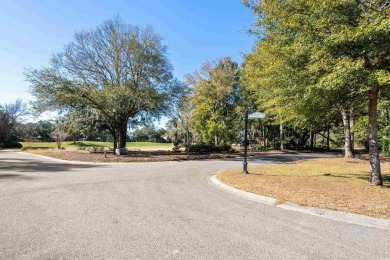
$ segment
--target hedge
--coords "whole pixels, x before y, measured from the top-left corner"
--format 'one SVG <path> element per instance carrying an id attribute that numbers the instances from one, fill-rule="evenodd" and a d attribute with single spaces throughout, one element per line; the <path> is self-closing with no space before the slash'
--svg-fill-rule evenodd
<path id="1" fill-rule="evenodd" d="M 6 142 L 4 143 L 0 143 L 0 148 L 22 148 L 23 146 L 23 145 L 17 142 Z"/>

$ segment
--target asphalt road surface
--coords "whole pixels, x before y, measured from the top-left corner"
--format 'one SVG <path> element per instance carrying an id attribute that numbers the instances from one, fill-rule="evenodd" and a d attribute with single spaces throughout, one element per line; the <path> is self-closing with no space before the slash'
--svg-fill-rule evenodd
<path id="1" fill-rule="evenodd" d="M 207 183 L 206 177 L 209 173 L 225 169 L 241 167 L 243 162 L 237 159 L 150 163 L 112 164 L 90 164 L 60 161 L 22 153 L 0 151 L 0 259 L 390 259 L 390 232 L 383 230 L 335 221 L 319 217 L 273 207 L 244 199 L 217 189 Z M 314 154 L 298 155 L 285 155 L 265 156 L 250 160 L 250 166 L 274 162 L 283 162 L 305 158 Z"/>

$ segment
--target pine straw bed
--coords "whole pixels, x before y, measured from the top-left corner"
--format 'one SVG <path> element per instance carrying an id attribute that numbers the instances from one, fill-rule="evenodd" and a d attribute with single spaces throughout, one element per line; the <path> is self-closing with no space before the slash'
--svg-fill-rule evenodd
<path id="1" fill-rule="evenodd" d="M 218 179 L 227 184 L 236 188 L 255 193 L 275 198 L 281 203 L 288 201 L 302 205 L 334 210 L 346 211 L 371 216 L 390 219 L 390 163 L 381 164 L 384 183 L 384 187 L 373 186 L 368 183 L 369 169 L 369 164 L 367 160 L 357 159 L 331 158 L 320 159 L 301 161 L 289 163 L 249 168 L 250 174 L 245 175 L 241 173 L 241 169 L 231 170 L 217 175 Z"/>

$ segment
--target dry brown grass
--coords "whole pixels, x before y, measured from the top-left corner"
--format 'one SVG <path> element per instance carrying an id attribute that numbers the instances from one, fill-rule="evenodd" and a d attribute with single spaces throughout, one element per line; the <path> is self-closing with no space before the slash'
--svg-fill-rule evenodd
<path id="1" fill-rule="evenodd" d="M 390 164 L 382 164 L 382 174 L 384 181 L 384 187 L 373 186 L 368 183 L 369 167 L 368 161 L 357 159 L 331 158 L 317 159 L 290 163 L 249 168 L 250 174 L 242 174 L 240 170 L 233 170 L 222 173 L 218 175 L 218 179 L 227 184 L 236 188 L 255 193 L 276 198 L 281 203 L 288 201 L 296 203 L 300 205 L 316 207 L 327 209 L 345 211 L 377 217 L 390 219 Z"/>

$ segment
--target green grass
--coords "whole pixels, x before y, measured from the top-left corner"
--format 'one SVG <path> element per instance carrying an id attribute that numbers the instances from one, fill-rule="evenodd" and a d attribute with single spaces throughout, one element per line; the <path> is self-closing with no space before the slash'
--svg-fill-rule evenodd
<path id="1" fill-rule="evenodd" d="M 172 146 L 172 144 L 170 143 L 162 143 L 146 142 L 128 142 L 126 143 L 127 147 L 141 147 L 154 146 L 161 147 Z"/>
<path id="2" fill-rule="evenodd" d="M 111 142 L 106 142 L 88 141 L 78 142 L 75 146 L 72 141 L 62 142 L 62 147 L 66 148 L 69 147 L 78 147 L 76 146 L 83 147 L 113 147 L 113 143 Z M 24 146 L 22 147 L 40 149 L 57 148 L 57 144 L 54 142 L 19 142 Z M 173 146 L 169 143 L 163 143 L 143 142 L 127 142 L 126 147 L 130 148 L 133 147 L 168 147 Z"/>
<path id="3" fill-rule="evenodd" d="M 57 144 L 54 142 L 20 142 L 23 146 L 25 148 L 34 148 L 38 149 L 53 148 L 57 148 Z M 72 142 L 64 142 L 62 145 L 62 147 L 66 147 L 70 145 L 68 144 Z"/>

